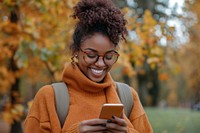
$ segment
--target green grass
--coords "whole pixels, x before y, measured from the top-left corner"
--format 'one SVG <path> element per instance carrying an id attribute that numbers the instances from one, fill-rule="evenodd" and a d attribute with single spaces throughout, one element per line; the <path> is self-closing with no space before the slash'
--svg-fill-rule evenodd
<path id="1" fill-rule="evenodd" d="M 157 108 L 152 108 L 146 107 L 145 110 L 148 116 L 150 122 L 153 128 L 154 132 L 155 133 L 200 133 L 200 112 L 196 111 L 192 111 L 188 109 L 169 108 L 163 108 L 165 109 Z"/>

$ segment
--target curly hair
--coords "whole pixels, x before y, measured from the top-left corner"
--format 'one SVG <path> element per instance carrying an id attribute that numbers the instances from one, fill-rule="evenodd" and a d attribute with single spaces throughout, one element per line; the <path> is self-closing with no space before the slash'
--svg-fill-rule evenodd
<path id="1" fill-rule="evenodd" d="M 88 37 L 92 35 L 97 32 L 98 32 L 109 37 L 109 38 L 113 44 L 118 45 L 119 41 L 124 39 L 125 41 L 125 35 L 127 35 L 127 30 L 125 26 L 127 22 L 124 18 L 124 16 L 121 12 L 120 9 L 115 6 L 112 2 L 112 0 L 81 0 L 74 8 L 74 14 L 71 16 L 75 19 L 78 18 L 79 20 L 76 25 L 75 30 L 73 36 L 73 43 L 69 46 L 72 51 L 72 53 L 79 50 L 82 41 L 83 41 Z"/>

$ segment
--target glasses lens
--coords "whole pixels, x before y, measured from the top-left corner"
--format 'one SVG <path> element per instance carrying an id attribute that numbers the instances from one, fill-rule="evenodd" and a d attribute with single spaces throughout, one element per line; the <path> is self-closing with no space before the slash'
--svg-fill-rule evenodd
<path id="1" fill-rule="evenodd" d="M 87 51 L 88 52 L 83 52 L 85 53 L 84 58 L 85 62 L 89 64 L 91 64 L 95 63 L 98 57 L 98 55 L 96 53 Z"/>
<path id="2" fill-rule="evenodd" d="M 104 62 L 108 65 L 112 65 L 117 61 L 119 54 L 116 52 L 113 51 L 108 53 L 104 56 Z"/>

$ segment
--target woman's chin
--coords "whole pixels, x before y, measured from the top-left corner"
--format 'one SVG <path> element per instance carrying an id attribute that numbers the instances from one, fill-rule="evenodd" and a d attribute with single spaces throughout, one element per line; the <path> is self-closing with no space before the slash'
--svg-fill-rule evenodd
<path id="1" fill-rule="evenodd" d="M 103 78 L 104 80 L 105 75 L 97 76 L 91 76 L 90 74 L 89 79 L 91 80 L 98 83 L 101 82 L 102 82 Z"/>

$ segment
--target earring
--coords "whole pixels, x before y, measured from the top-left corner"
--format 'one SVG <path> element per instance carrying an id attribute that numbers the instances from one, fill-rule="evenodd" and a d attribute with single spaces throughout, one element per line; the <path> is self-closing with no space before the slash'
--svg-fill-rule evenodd
<path id="1" fill-rule="evenodd" d="M 76 61 L 75 60 L 76 57 L 77 60 L 78 55 L 76 54 L 72 56 L 71 58 L 71 62 L 73 65 Z"/>

